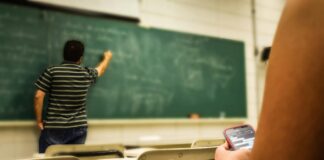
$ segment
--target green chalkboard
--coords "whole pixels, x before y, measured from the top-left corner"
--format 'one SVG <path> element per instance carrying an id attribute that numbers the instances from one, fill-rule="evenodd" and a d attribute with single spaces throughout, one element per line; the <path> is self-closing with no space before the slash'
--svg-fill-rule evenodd
<path id="1" fill-rule="evenodd" d="M 33 96 L 35 88 L 33 84 L 41 72 L 48 66 L 62 63 L 62 49 L 65 41 L 69 39 L 78 39 L 84 42 L 85 46 L 84 66 L 96 66 L 104 50 L 109 49 L 113 51 L 113 59 L 106 73 L 91 89 L 88 97 L 87 108 L 89 118 L 98 119 L 133 118 L 185 118 L 189 112 L 199 113 L 203 117 L 246 117 L 245 69 L 244 58 L 244 46 L 243 42 L 150 28 L 144 28 L 133 23 L 96 17 L 85 16 L 56 11 L 23 6 L 19 6 L 0 3 L 0 92 L 0 120 L 16 120 L 33 119 Z"/>

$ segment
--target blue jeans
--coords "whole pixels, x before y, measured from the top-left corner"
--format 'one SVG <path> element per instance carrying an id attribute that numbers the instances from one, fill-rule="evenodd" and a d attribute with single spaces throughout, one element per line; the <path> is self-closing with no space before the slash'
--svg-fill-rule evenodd
<path id="1" fill-rule="evenodd" d="M 59 144 L 84 144 L 86 139 L 87 133 L 87 127 L 80 127 L 76 128 L 58 129 L 46 129 L 42 130 L 40 135 L 39 142 L 39 153 L 44 153 L 48 146 L 49 147 L 50 145 Z"/>

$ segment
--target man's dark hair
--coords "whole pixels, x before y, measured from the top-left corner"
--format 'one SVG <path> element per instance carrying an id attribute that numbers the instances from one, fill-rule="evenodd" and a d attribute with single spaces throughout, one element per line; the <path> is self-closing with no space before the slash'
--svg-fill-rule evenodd
<path id="1" fill-rule="evenodd" d="M 83 55 L 84 51 L 84 47 L 83 43 L 77 40 L 69 40 L 65 43 L 64 50 L 64 55 L 63 53 L 64 60 L 68 61 L 77 62 Z"/>

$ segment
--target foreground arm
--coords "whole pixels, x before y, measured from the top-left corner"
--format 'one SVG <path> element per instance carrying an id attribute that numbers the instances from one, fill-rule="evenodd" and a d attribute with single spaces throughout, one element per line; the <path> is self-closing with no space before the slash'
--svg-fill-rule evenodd
<path id="1" fill-rule="evenodd" d="M 263 107 L 256 135 L 256 139 L 252 153 L 252 160 L 285 160 L 292 159 L 296 160 L 315 159 L 324 159 L 323 150 L 324 139 L 323 135 L 324 131 L 323 123 L 324 107 L 324 28 L 324 16 L 323 12 L 324 4 L 324 0 L 288 0 L 287 5 L 283 13 L 274 42 L 270 58 L 266 83 Z"/>
<path id="2" fill-rule="evenodd" d="M 42 130 L 44 129 L 42 119 L 42 113 L 44 97 L 45 97 L 46 93 L 41 90 L 37 89 L 35 93 L 34 100 L 34 108 L 36 119 L 37 124 L 38 128 Z"/>
<path id="3" fill-rule="evenodd" d="M 264 97 L 263 106 L 256 136 L 255 142 L 250 159 L 255 160 L 287 160 L 292 159 L 296 160 L 315 159 L 324 159 L 324 154 L 322 153 L 324 141 L 324 129 L 323 125 L 324 105 L 324 32 L 323 28 L 324 24 L 324 16 L 323 11 L 324 5 L 324 1 L 320 0 L 288 0 L 279 25 L 277 31 L 270 57 Z M 217 149 L 215 157 L 218 160 L 227 160 L 226 158 L 231 156 L 232 160 L 238 160 L 241 156 L 234 156 L 236 152 L 231 152 L 221 148 Z"/>
<path id="4" fill-rule="evenodd" d="M 106 51 L 103 56 L 103 58 L 100 63 L 99 63 L 95 69 L 98 71 L 98 75 L 99 77 L 103 75 L 107 68 L 112 58 L 112 54 L 111 51 Z"/>

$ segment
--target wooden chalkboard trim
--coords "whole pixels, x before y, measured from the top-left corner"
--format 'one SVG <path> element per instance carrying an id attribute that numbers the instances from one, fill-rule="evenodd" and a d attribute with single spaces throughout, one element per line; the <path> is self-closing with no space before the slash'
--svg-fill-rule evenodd
<path id="1" fill-rule="evenodd" d="M 90 119 L 88 123 L 89 123 L 89 126 L 103 126 L 110 125 L 108 126 L 115 125 L 119 125 L 117 126 L 124 125 L 148 125 L 155 124 L 153 125 L 164 124 L 208 124 L 223 125 L 240 124 L 245 122 L 248 120 L 245 118 L 232 118 L 224 119 L 226 118 L 221 119 L 217 118 L 212 118 L 210 119 L 200 119 L 196 120 L 184 119 L 122 119 L 118 120 L 112 119 L 103 120 L 95 119 Z M 18 120 L 20 121 L 0 121 L 0 127 L 29 127 L 36 126 L 35 121 L 30 120 L 26 121 Z"/>
<path id="2" fill-rule="evenodd" d="M 32 120 L 24 121 L 20 120 L 18 121 L 0 121 L 0 127 L 28 127 L 35 126 L 36 128 L 36 122 L 34 121 L 30 121 Z"/>
<path id="3" fill-rule="evenodd" d="M 236 118 L 222 119 L 216 118 L 212 118 L 210 119 L 200 119 L 196 120 L 186 119 L 131 119 L 111 120 L 97 120 L 95 119 L 89 120 L 89 125 L 95 125 L 93 126 L 104 125 L 141 125 L 160 124 L 224 124 L 243 123 L 248 119 Z"/>
<path id="4" fill-rule="evenodd" d="M 120 20 L 129 22 L 138 23 L 140 22 L 139 18 L 123 16 L 114 14 L 104 13 L 93 11 L 79 9 L 66 7 L 49 4 L 41 3 L 37 2 L 33 2 L 24 0 L 2 0 L 0 3 L 14 4 L 17 5 L 32 7 L 42 9 L 56 11 L 58 11 L 71 14 L 81 15 L 91 17 L 97 17 L 111 19 Z"/>

